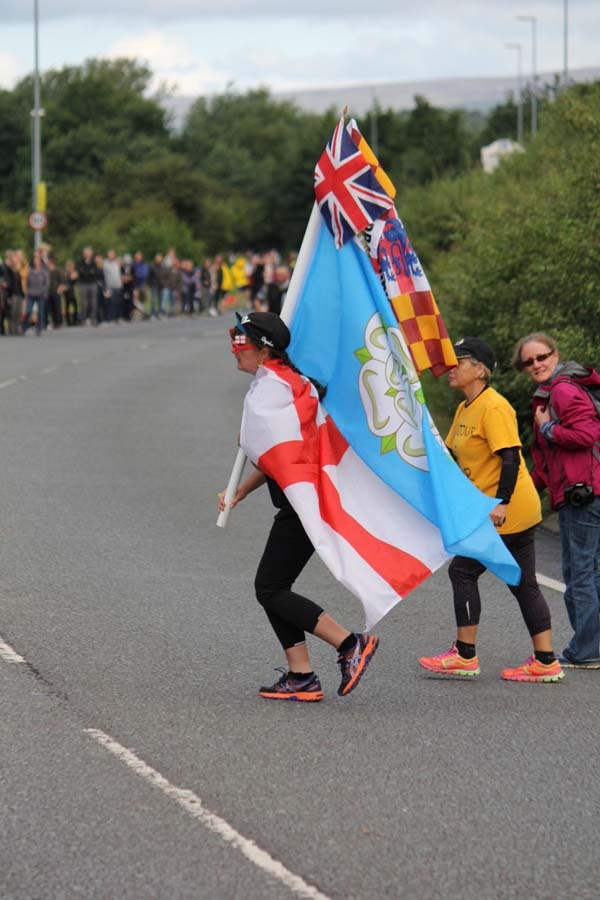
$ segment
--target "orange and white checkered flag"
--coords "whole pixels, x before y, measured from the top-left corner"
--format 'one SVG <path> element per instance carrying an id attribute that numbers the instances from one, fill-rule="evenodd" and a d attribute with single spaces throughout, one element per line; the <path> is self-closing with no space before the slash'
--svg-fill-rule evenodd
<path id="1" fill-rule="evenodd" d="M 375 221 L 363 234 L 374 269 L 379 275 L 410 352 L 418 374 L 429 368 L 436 377 L 442 375 L 457 364 L 455 353 L 444 322 L 420 262 L 410 243 L 403 224 L 394 208 Z M 353 119 L 347 126 L 347 130 L 354 143 L 371 165 L 375 177 L 391 198 L 395 197 L 396 191 L 394 186 L 358 128 Z"/>

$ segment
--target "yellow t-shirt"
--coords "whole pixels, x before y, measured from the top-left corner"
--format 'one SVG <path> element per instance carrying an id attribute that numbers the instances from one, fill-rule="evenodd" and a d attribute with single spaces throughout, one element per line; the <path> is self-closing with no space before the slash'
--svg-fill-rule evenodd
<path id="1" fill-rule="evenodd" d="M 454 419 L 446 439 L 446 444 L 453 454 L 463 472 L 482 492 L 491 497 L 497 496 L 502 461 L 497 451 L 511 447 L 521 447 L 515 412 L 507 400 L 492 388 L 488 387 L 467 406 L 464 401 L 457 408 Z M 541 521 L 541 506 L 538 494 L 521 455 L 516 486 L 507 508 L 505 523 L 497 531 L 503 534 L 517 533 L 531 527 Z"/>

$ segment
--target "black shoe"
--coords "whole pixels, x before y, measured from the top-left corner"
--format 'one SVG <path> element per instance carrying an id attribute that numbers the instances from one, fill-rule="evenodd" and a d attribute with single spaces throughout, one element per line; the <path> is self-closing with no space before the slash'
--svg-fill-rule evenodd
<path id="1" fill-rule="evenodd" d="M 304 701 L 313 702 L 323 700 L 323 693 L 319 679 L 314 673 L 302 680 L 298 680 L 294 678 L 290 678 L 289 672 L 278 668 L 278 671 L 282 671 L 282 677 L 274 685 L 261 687 L 259 691 L 260 696 L 264 698 L 293 701 Z"/>

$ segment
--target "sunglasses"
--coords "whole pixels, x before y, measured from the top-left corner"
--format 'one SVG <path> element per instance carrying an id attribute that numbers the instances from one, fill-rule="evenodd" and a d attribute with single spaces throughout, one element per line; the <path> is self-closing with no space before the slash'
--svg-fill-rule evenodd
<path id="1" fill-rule="evenodd" d="M 528 368 L 532 366 L 535 362 L 540 363 L 544 361 L 554 354 L 554 349 L 548 352 L 543 354 L 539 354 L 521 361 L 520 364 L 521 368 Z"/>
<path id="2" fill-rule="evenodd" d="M 229 331 L 231 345 L 231 349 L 234 354 L 237 354 L 245 350 L 252 349 L 257 349 L 249 339 L 246 333 L 240 333 L 238 329 L 238 328 L 230 328 Z"/>

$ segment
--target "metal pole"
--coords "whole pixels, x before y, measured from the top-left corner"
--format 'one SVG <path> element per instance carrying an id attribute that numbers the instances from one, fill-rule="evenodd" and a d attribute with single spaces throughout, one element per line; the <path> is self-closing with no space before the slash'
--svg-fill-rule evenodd
<path id="1" fill-rule="evenodd" d="M 568 69 L 568 0 L 564 0 L 563 5 L 564 35 L 564 42 L 563 46 L 564 52 L 564 69 L 563 76 L 564 86 L 568 85 L 568 76 L 569 78 Z"/>
<path id="2" fill-rule="evenodd" d="M 34 0 L 34 108 L 32 112 L 33 124 L 33 136 L 32 185 L 32 209 L 36 212 L 38 203 L 38 186 L 41 180 L 41 127 L 39 61 L 38 20 L 38 0 Z M 38 250 L 42 241 L 42 231 L 37 229 L 34 233 L 34 248 Z"/>
<path id="3" fill-rule="evenodd" d="M 523 115 L 522 92 L 522 45 L 519 43 L 507 43 L 506 47 L 517 51 L 517 141 L 522 144 L 523 142 Z"/>
<path id="4" fill-rule="evenodd" d="M 377 103 L 374 88 L 371 92 L 372 96 L 371 125 L 371 147 L 376 157 L 378 154 L 378 132 L 377 109 Z"/>
<path id="5" fill-rule="evenodd" d="M 538 102 L 537 93 L 537 66 L 536 62 L 537 48 L 537 37 L 536 33 L 537 25 L 537 21 L 536 17 L 529 15 L 519 15 L 516 19 L 526 22 L 530 22 L 532 27 L 532 78 L 531 101 L 531 133 L 533 138 L 537 131 L 537 106 Z"/>

